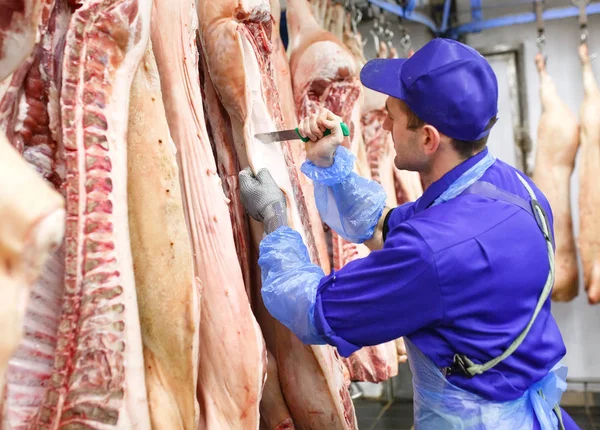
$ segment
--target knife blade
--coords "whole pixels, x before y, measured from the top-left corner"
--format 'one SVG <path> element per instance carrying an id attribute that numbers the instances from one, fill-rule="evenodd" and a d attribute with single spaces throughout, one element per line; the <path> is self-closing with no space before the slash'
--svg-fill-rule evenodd
<path id="1" fill-rule="evenodd" d="M 293 129 L 264 133 L 255 134 L 255 138 L 259 139 L 262 143 L 270 143 L 283 141 L 296 140 L 302 140 L 303 142 L 307 142 L 311 139 L 307 138 L 303 138 L 299 133 L 298 128 Z M 343 122 L 340 123 L 342 130 L 344 136 L 350 136 L 349 127 Z M 330 135 L 332 131 L 328 129 L 324 132 L 324 136 Z"/>

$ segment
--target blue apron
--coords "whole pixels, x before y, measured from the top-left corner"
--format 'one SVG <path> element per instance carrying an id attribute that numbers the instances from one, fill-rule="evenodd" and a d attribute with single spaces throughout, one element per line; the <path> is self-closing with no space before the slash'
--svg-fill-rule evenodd
<path id="1" fill-rule="evenodd" d="M 453 365 L 441 370 L 413 344 L 406 336 L 405 341 L 409 364 L 413 375 L 415 429 L 438 430 L 497 430 L 532 429 L 536 418 L 542 430 L 564 429 L 559 403 L 566 386 L 567 367 L 560 363 L 554 366 L 547 376 L 533 385 L 518 399 L 506 402 L 491 401 L 473 393 L 468 392 L 450 383 L 446 376 L 452 373 L 460 373 L 473 377 L 488 370 L 512 354 L 525 338 L 543 305 L 551 292 L 554 281 L 554 254 L 550 226 L 546 215 L 530 186 L 520 174 L 516 175 L 527 190 L 531 198 L 529 202 L 518 196 L 499 189 L 487 182 L 479 181 L 485 172 L 495 161 L 494 155 L 489 154 L 458 179 L 439 197 L 434 201 L 433 206 L 442 203 L 459 195 L 474 194 L 511 203 L 521 207 L 533 216 L 546 240 L 550 269 L 546 283 L 528 325 L 502 355 L 482 364 L 476 364 L 464 355 L 455 354 Z"/>
<path id="2" fill-rule="evenodd" d="M 548 375 L 529 389 L 518 399 L 506 402 L 490 401 L 478 395 L 464 390 L 450 383 L 439 368 L 414 345 L 409 339 L 405 337 L 405 344 L 411 371 L 413 375 L 414 407 L 414 422 L 415 430 L 486 430 L 490 429 L 503 430 L 530 429 L 534 428 L 534 417 L 536 417 L 542 430 L 555 430 L 560 428 L 560 414 L 556 408 L 566 387 L 567 368 L 560 364 L 556 365 Z"/>

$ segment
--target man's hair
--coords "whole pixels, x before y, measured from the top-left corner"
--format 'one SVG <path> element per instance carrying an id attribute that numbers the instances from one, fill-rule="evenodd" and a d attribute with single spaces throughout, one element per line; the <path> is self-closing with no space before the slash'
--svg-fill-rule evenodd
<path id="1" fill-rule="evenodd" d="M 488 140 L 489 134 L 479 139 L 471 141 L 465 141 L 451 138 L 452 145 L 462 158 L 466 159 L 470 157 L 475 153 L 478 152 L 486 146 Z M 401 106 L 408 119 L 407 126 L 408 130 L 415 130 L 424 126 L 426 122 L 419 118 L 406 103 L 402 102 Z M 497 121 L 497 117 L 493 117 L 488 123 L 485 130 L 490 130 Z"/>

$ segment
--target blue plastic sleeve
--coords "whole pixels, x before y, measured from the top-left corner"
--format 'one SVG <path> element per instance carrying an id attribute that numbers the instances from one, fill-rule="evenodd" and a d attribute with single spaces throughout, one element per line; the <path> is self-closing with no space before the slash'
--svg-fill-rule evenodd
<path id="1" fill-rule="evenodd" d="M 299 233 L 286 226 L 282 226 L 265 237 L 261 242 L 259 248 L 259 258 L 258 262 L 261 269 L 262 287 L 261 293 L 265 305 L 270 314 L 294 333 L 304 344 L 314 344 L 323 345 L 327 342 L 318 334 L 314 321 L 314 309 L 318 286 L 325 273 L 320 267 L 311 263 L 307 249 Z"/>
<path id="2" fill-rule="evenodd" d="M 386 195 L 382 186 L 375 181 L 363 178 L 352 171 L 356 157 L 346 148 L 341 146 L 337 148 L 332 166 L 325 168 L 320 167 L 307 160 L 302 164 L 301 169 L 304 174 L 313 181 L 316 204 L 322 220 L 342 237 L 350 242 L 361 243 L 371 238 L 385 207 Z"/>

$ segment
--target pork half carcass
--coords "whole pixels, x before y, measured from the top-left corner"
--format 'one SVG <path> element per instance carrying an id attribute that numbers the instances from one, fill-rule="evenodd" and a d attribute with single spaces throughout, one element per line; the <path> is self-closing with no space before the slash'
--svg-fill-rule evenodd
<path id="1" fill-rule="evenodd" d="M 198 286 L 195 282 L 191 245 L 185 219 L 174 145 L 170 135 L 165 113 L 157 67 L 150 43 L 132 83 L 129 110 L 128 135 L 128 193 L 131 242 L 143 344 L 145 376 L 152 427 L 158 429 L 195 429 L 197 425 L 196 385 L 198 368 L 200 307 Z"/>
<path id="2" fill-rule="evenodd" d="M 598 233 L 600 229 L 600 219 L 597 214 L 600 206 L 600 187 L 598 183 L 598 172 L 600 172 L 600 90 L 594 75 L 589 57 L 587 43 L 579 46 L 579 54 L 582 65 L 583 75 L 584 98 L 580 108 L 581 142 L 579 174 L 580 189 L 579 194 L 579 215 L 580 221 L 578 241 L 578 245 L 583 265 L 584 283 L 590 305 L 600 302 L 600 237 Z"/>
<path id="3" fill-rule="evenodd" d="M 576 156 L 579 145 L 579 124 L 576 116 L 560 98 L 554 82 L 546 70 L 544 57 L 538 53 L 535 60 L 540 80 L 539 90 L 542 112 L 539 122 L 535 166 L 532 178 L 548 198 L 553 211 L 554 219 L 556 267 L 555 281 L 551 297 L 557 301 L 569 301 L 575 298 L 578 292 L 578 269 L 571 211 L 570 179 L 574 169 Z"/>
<path id="4" fill-rule="evenodd" d="M 288 32 L 290 36 L 290 66 L 295 102 L 299 118 L 303 118 L 315 112 L 321 107 L 325 107 L 343 119 L 350 128 L 350 137 L 344 143 L 357 157 L 355 169 L 358 174 L 370 178 L 369 170 L 361 130 L 360 119 L 362 100 L 362 91 L 355 60 L 345 47 L 342 42 L 320 26 L 312 14 L 310 6 L 306 0 L 292 0 L 287 3 Z M 366 246 L 349 243 L 334 232 L 331 232 L 332 246 L 333 269 L 338 270 L 351 260 L 368 255 L 369 251 Z"/>
<path id="5" fill-rule="evenodd" d="M 4 396 L 4 380 L 9 361 L 17 349 L 23 335 L 29 342 L 31 356 L 38 352 L 42 357 L 47 351 L 45 345 L 52 341 L 41 334 L 36 341 L 29 336 L 32 326 L 24 321 L 32 316 L 25 311 L 31 311 L 29 304 L 31 290 L 49 256 L 61 243 L 65 229 L 65 216 L 64 199 L 49 184 L 45 183 L 9 143 L 5 135 L 0 132 L 0 174 L 2 185 L 0 189 L 0 211 L 2 218 L 0 225 L 0 283 L 2 287 L 3 299 L 0 305 L 0 326 L 3 330 L 0 342 L 0 405 Z M 14 358 L 12 364 L 16 366 L 35 367 L 36 363 L 26 353 Z M 38 324 L 43 325 L 44 315 L 37 314 Z M 0 416 L 10 414 L 10 412 L 0 407 Z M 4 407 L 12 408 L 18 406 L 11 402 Z M 3 416 L 3 428 L 9 424 Z M 42 332 L 45 328 L 37 326 Z"/>
<path id="6" fill-rule="evenodd" d="M 233 141 L 230 118 L 218 97 L 208 71 L 202 51 L 202 45 L 198 43 L 200 70 L 200 76 L 204 104 L 205 119 L 217 165 L 217 170 L 222 182 L 224 192 L 228 202 L 236 249 L 242 273 L 247 294 L 254 308 L 256 301 L 252 291 L 252 275 L 255 268 L 251 263 L 251 244 L 248 218 L 240 198 L 238 174 L 240 170 Z"/>
<path id="7" fill-rule="evenodd" d="M 260 329 L 252 313 L 236 252 L 230 215 L 206 129 L 199 75 L 199 60 L 196 37 L 198 25 L 195 3 L 186 1 L 156 0 L 153 7 L 152 24 L 152 43 L 157 62 L 169 128 L 177 149 L 188 227 L 191 233 L 196 273 L 202 284 L 200 336 L 200 351 L 197 394 L 200 406 L 199 429 L 257 429 L 259 425 L 259 404 L 265 382 L 266 368 L 266 351 Z M 216 7 L 224 2 L 212 2 Z"/>
<path id="8" fill-rule="evenodd" d="M 329 274 L 331 265 L 323 224 L 317 209 L 314 197 L 314 188 L 312 183 L 300 170 L 301 165 L 306 159 L 306 153 L 303 145 L 297 143 L 289 145 L 294 166 L 296 170 L 305 203 L 309 226 L 314 240 L 319 264 L 325 274 Z M 279 31 L 272 31 L 272 60 L 274 76 L 283 117 L 283 124 L 286 129 L 297 128 L 298 122 L 288 59 Z M 273 28 L 278 29 L 280 25 L 280 0 L 271 0 L 271 12 L 274 18 Z"/>
<path id="9" fill-rule="evenodd" d="M 67 212 L 65 254 L 65 290 L 59 326 L 54 368 L 43 403 L 31 428 L 54 428 L 65 426 L 96 428 L 148 428 L 150 424 L 146 397 L 140 329 L 127 219 L 127 152 L 126 139 L 129 95 L 131 82 L 149 39 L 150 1 L 119 0 L 113 1 L 88 1 L 72 15 L 67 34 L 62 76 L 61 106 L 62 142 L 65 151 Z"/>
<path id="10" fill-rule="evenodd" d="M 201 39 L 210 74 L 220 99 L 230 115 L 240 169 L 250 165 L 255 172 L 264 167 L 268 168 L 277 183 L 286 195 L 290 226 L 301 234 L 308 248 L 312 261 L 319 265 L 319 257 L 310 227 L 305 224 L 309 219 L 297 172 L 293 167 L 293 156 L 288 143 L 263 144 L 254 138 L 254 134 L 277 130 L 282 127 L 283 121 L 272 65 L 272 18 L 268 1 L 244 1 L 230 0 L 218 2 L 204 0 L 198 2 Z M 344 429 L 356 427 L 356 418 L 343 375 L 343 366 L 331 347 L 310 347 L 302 344 L 297 337 L 281 324 L 274 322 L 276 345 L 275 355 L 283 393 L 295 426 L 305 429 Z M 262 227 L 253 222 L 252 234 L 256 247 L 262 236 Z"/>
<path id="11" fill-rule="evenodd" d="M 349 372 L 349 378 L 353 381 L 371 382 L 376 383 L 386 380 L 398 374 L 398 360 L 395 343 L 391 341 L 380 345 L 365 347 L 343 360 Z M 381 171 L 389 172 L 386 184 L 391 184 L 391 188 L 385 188 L 388 193 L 388 205 L 395 205 L 395 196 L 393 172 L 393 156 L 374 160 L 373 147 L 386 147 L 386 135 L 380 124 L 374 124 L 367 123 L 365 128 L 364 117 L 360 128 L 363 141 L 366 146 L 367 158 L 371 168 L 370 175 L 374 173 L 373 165 L 381 163 Z M 362 39 L 360 34 L 353 32 L 349 14 L 334 13 L 333 18 L 339 25 L 344 27 L 343 38 L 345 46 L 354 59 L 357 72 L 367 63 L 362 49 Z M 352 259 L 348 258 L 344 262 L 337 261 L 337 270 Z M 349 247 L 354 246 L 343 242 L 343 246 Z M 379 94 L 372 91 L 370 95 L 379 96 Z M 366 96 L 370 94 L 366 92 L 364 102 L 368 102 Z M 354 253 L 354 257 L 359 257 L 358 253 Z M 381 183 L 379 175 L 376 179 Z M 380 130 L 376 130 L 377 125 L 379 125 Z M 363 90 L 370 91 L 364 87 Z M 363 112 L 365 104 L 362 105 Z M 375 136 L 370 135 L 376 132 Z"/>

